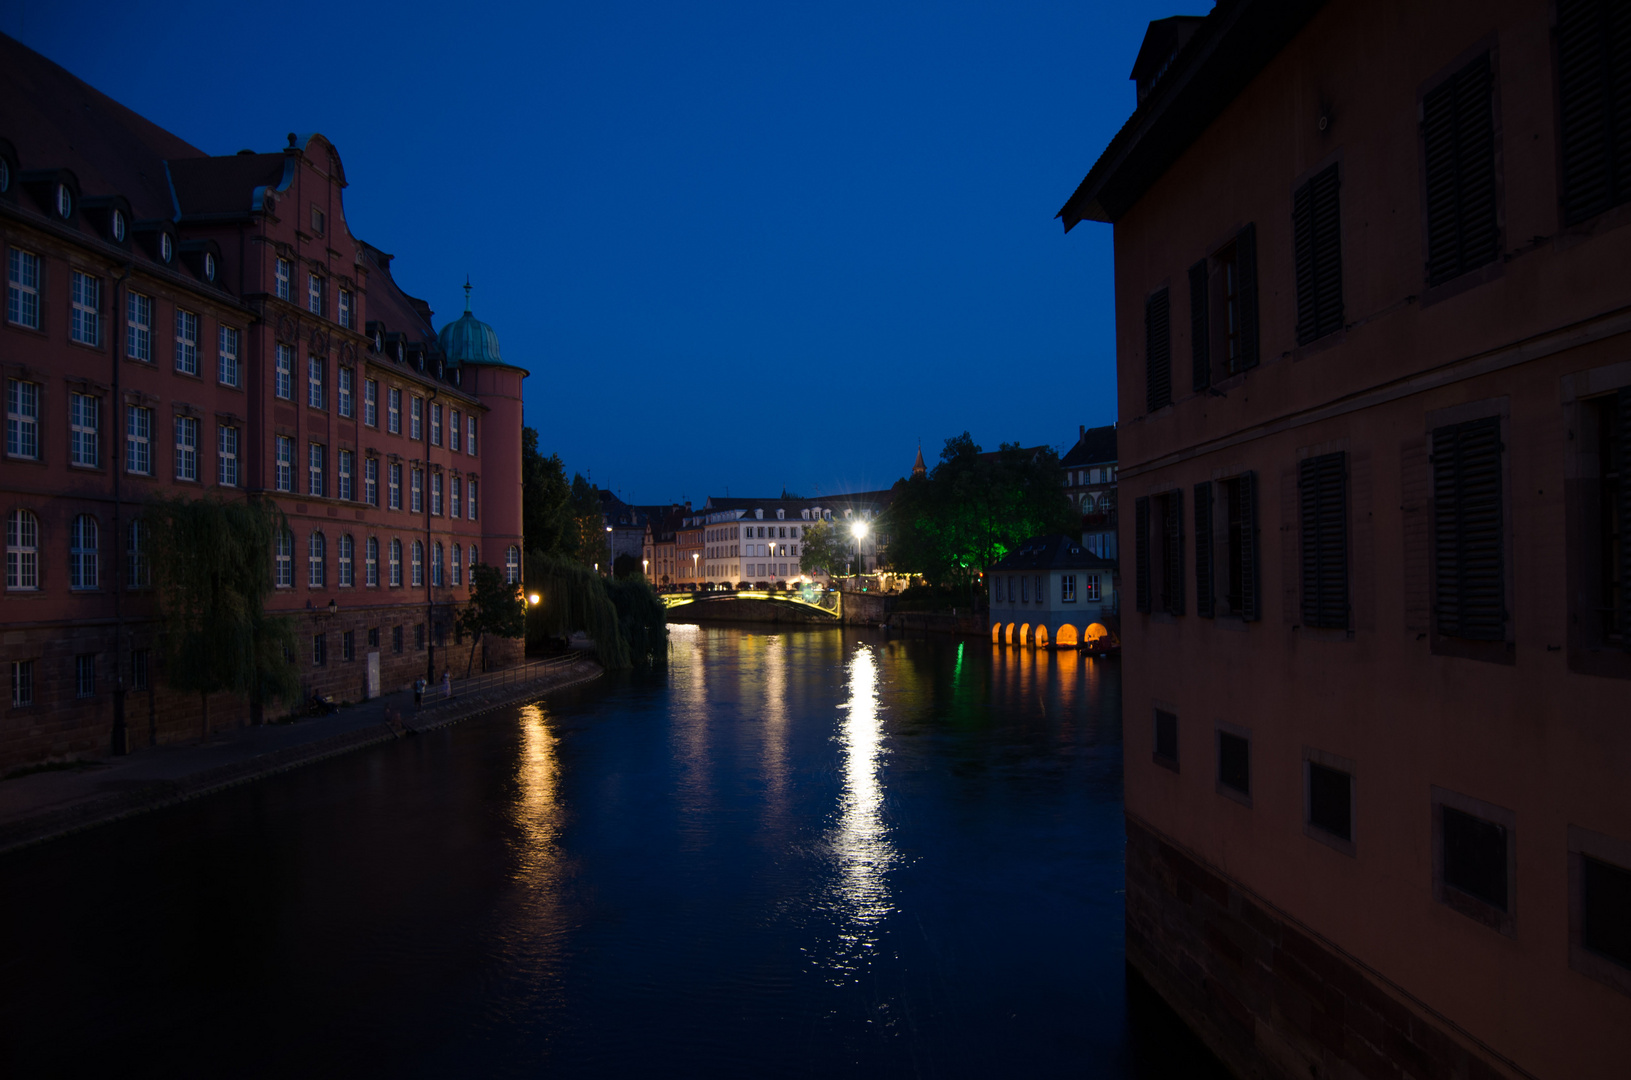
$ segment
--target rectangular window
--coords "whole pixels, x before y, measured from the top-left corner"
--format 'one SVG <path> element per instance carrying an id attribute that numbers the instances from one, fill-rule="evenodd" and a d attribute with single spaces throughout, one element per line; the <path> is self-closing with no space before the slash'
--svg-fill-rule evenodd
<path id="1" fill-rule="evenodd" d="M 175 371 L 185 374 L 197 375 L 199 371 L 198 358 L 199 316 L 193 313 L 178 309 L 176 313 L 175 328 Z"/>
<path id="2" fill-rule="evenodd" d="M 392 434 L 399 434 L 401 429 L 401 390 L 393 387 L 388 389 L 387 396 L 387 431 Z"/>
<path id="3" fill-rule="evenodd" d="M 1436 628 L 1440 634 L 1461 639 L 1502 641 L 1506 633 L 1504 546 L 1500 422 L 1496 416 L 1434 429 L 1432 444 L 1432 467 L 1434 482 L 1434 552 Z"/>
<path id="4" fill-rule="evenodd" d="M 70 414 L 70 464 L 95 468 L 100 465 L 99 438 L 100 398 L 92 395 L 69 392 Z"/>
<path id="5" fill-rule="evenodd" d="M 221 384 L 230 387 L 238 387 L 240 383 L 239 349 L 240 335 L 236 328 L 221 326 L 218 333 L 218 379 Z"/>
<path id="6" fill-rule="evenodd" d="M 340 366 L 338 370 L 338 410 L 340 416 L 349 418 L 353 416 L 353 370 L 346 366 Z"/>
<path id="7" fill-rule="evenodd" d="M 312 644 L 313 667 L 321 667 L 326 665 L 326 634 L 320 633 L 313 635 Z"/>
<path id="8" fill-rule="evenodd" d="M 1352 775 L 1348 772 L 1311 761 L 1305 761 L 1307 822 L 1310 826 L 1344 842 L 1352 842 Z"/>
<path id="9" fill-rule="evenodd" d="M 1219 729 L 1217 733 L 1218 785 L 1243 796 L 1250 796 L 1250 745 L 1248 737 Z"/>
<path id="10" fill-rule="evenodd" d="M 457 476 L 453 476 L 450 481 L 449 498 L 450 517 L 458 518 L 462 517 L 462 480 Z"/>
<path id="11" fill-rule="evenodd" d="M 388 554 L 389 562 L 389 586 L 398 587 L 402 584 L 402 574 L 401 569 L 402 557 L 401 544 L 400 540 L 392 539 L 389 544 Z"/>
<path id="12" fill-rule="evenodd" d="M 127 294 L 127 357 L 146 362 L 151 362 L 151 343 L 153 300 L 145 295 L 131 292 Z"/>
<path id="13" fill-rule="evenodd" d="M 1428 286 L 1436 286 L 1499 258 L 1501 248 L 1497 218 L 1493 80 L 1489 53 L 1483 54 L 1424 96 L 1421 108 L 1424 151 Z"/>
<path id="14" fill-rule="evenodd" d="M 291 289 L 291 267 L 289 259 L 277 258 L 275 262 L 275 291 L 278 298 L 284 300 L 292 300 Z"/>
<path id="15" fill-rule="evenodd" d="M 40 384 L 13 379 L 7 381 L 7 454 L 14 457 L 34 459 L 39 458 L 39 406 Z"/>
<path id="16" fill-rule="evenodd" d="M 40 259 L 37 254 L 13 248 L 8 251 L 8 321 L 14 324 L 38 330 L 40 326 L 39 301 L 39 275 Z"/>
<path id="17" fill-rule="evenodd" d="M 34 660 L 22 660 L 11 662 L 11 703 L 14 708 L 34 705 Z"/>
<path id="18" fill-rule="evenodd" d="M 364 387 L 364 412 L 363 421 L 366 426 L 378 428 L 378 382 L 374 380 L 365 380 Z"/>
<path id="19" fill-rule="evenodd" d="M 442 473 L 432 473 L 430 480 L 431 502 L 431 514 L 439 517 L 442 513 L 443 480 Z"/>
<path id="20" fill-rule="evenodd" d="M 1176 771 L 1178 767 L 1178 719 L 1174 713 L 1157 708 L 1154 712 L 1154 735 L 1153 758 L 1156 763 Z"/>
<path id="21" fill-rule="evenodd" d="M 455 410 L 450 410 L 449 417 L 449 435 L 448 446 L 454 452 L 459 452 L 461 448 L 460 427 L 460 413 Z"/>
<path id="22" fill-rule="evenodd" d="M 285 588 L 292 588 L 292 561 L 293 539 L 292 534 L 286 530 L 281 532 L 275 537 L 274 550 L 274 587 Z"/>
<path id="23" fill-rule="evenodd" d="M 388 466 L 388 508 L 392 510 L 401 510 L 401 494 L 402 468 L 401 464 L 392 462 Z"/>
<path id="24" fill-rule="evenodd" d="M 404 641 L 403 627 L 399 624 L 392 627 L 392 647 L 394 653 L 399 654 L 403 653 Z"/>
<path id="25" fill-rule="evenodd" d="M 314 204 L 311 208 L 311 226 L 314 233 L 320 236 L 325 232 L 325 213 L 318 207 Z"/>
<path id="26" fill-rule="evenodd" d="M 422 421 L 423 399 L 413 395 L 410 400 L 410 426 L 409 437 L 413 440 L 418 440 L 422 438 Z"/>
<path id="27" fill-rule="evenodd" d="M 1162 288 L 1146 300 L 1145 322 L 1146 336 L 1146 412 L 1154 412 L 1171 403 L 1170 342 L 1170 310 L 1168 289 Z"/>
<path id="28" fill-rule="evenodd" d="M 324 375 L 325 362 L 324 358 L 316 356 L 308 356 L 308 405 L 313 408 L 321 409 L 325 408 L 325 400 Z"/>
<path id="29" fill-rule="evenodd" d="M 75 675 L 76 697 L 83 699 L 94 697 L 96 692 L 95 683 L 95 654 L 80 654 L 75 657 Z"/>
<path id="30" fill-rule="evenodd" d="M 379 584 L 378 569 L 378 539 L 370 535 L 365 542 L 365 584 L 369 587 L 375 587 Z M 376 645 L 377 641 L 371 632 L 370 645 Z"/>
<path id="31" fill-rule="evenodd" d="M 1090 601 L 1097 601 L 1101 600 L 1100 574 L 1086 574 L 1084 578 L 1084 599 Z"/>
<path id="32" fill-rule="evenodd" d="M 1149 613 L 1152 609 L 1152 577 L 1150 563 L 1150 538 L 1151 500 L 1148 496 L 1135 498 L 1135 605 L 1138 612 Z"/>
<path id="33" fill-rule="evenodd" d="M 353 470 L 354 454 L 352 450 L 340 449 L 338 457 L 338 486 L 337 497 L 342 500 L 350 501 L 353 497 Z"/>
<path id="34" fill-rule="evenodd" d="M 466 417 L 466 453 L 472 456 L 477 455 L 477 418 L 472 415 Z"/>
<path id="35" fill-rule="evenodd" d="M 325 481 L 324 477 L 326 450 L 324 445 L 312 442 L 309 446 L 308 463 L 308 495 L 322 497 L 325 493 Z"/>
<path id="36" fill-rule="evenodd" d="M 1582 439 L 1586 451 L 1595 451 L 1595 475 L 1586 507 L 1588 548 L 1584 562 L 1587 597 L 1594 601 L 1589 624 L 1595 644 L 1614 644 L 1631 648 L 1631 554 L 1631 490 L 1625 482 L 1631 471 L 1631 386 L 1610 395 L 1586 401 Z"/>
<path id="37" fill-rule="evenodd" d="M 315 588 L 326 585 L 326 539 L 322 533 L 313 531 L 308 540 L 308 586 Z"/>
<path id="38" fill-rule="evenodd" d="M 422 470 L 416 468 L 411 470 L 410 481 L 410 511 L 414 513 L 421 513 L 423 509 L 423 475 Z"/>
<path id="39" fill-rule="evenodd" d="M 1076 602 L 1076 580 L 1075 575 L 1061 575 L 1061 601 L 1067 603 Z"/>
<path id="40" fill-rule="evenodd" d="M 128 472 L 139 475 L 152 475 L 151 445 L 152 425 L 152 409 L 136 406 L 126 406 L 126 467 Z"/>
<path id="41" fill-rule="evenodd" d="M 239 485 L 239 428 L 232 426 L 221 426 L 218 430 L 218 470 L 219 482 L 222 486 L 235 487 Z"/>
<path id="42" fill-rule="evenodd" d="M 467 518 L 471 521 L 476 521 L 478 516 L 477 512 L 478 506 L 477 494 L 478 480 L 472 479 L 467 482 Z"/>
<path id="43" fill-rule="evenodd" d="M 338 321 L 341 326 L 347 328 L 353 328 L 353 297 L 350 291 L 342 288 L 338 292 Z"/>
<path id="44" fill-rule="evenodd" d="M 1257 488 L 1255 472 L 1249 472 L 1223 482 L 1226 515 L 1227 575 L 1225 601 L 1228 614 L 1237 616 L 1246 621 L 1258 621 L 1261 617 Z"/>
<path id="45" fill-rule="evenodd" d="M 343 534 L 339 537 L 337 556 L 338 585 L 344 587 L 351 587 L 354 583 L 354 540 L 349 534 Z"/>
<path id="46" fill-rule="evenodd" d="M 323 281 L 317 274 L 308 274 L 308 295 L 307 299 L 308 309 L 311 313 L 322 316 L 324 312 L 323 295 Z"/>
<path id="47" fill-rule="evenodd" d="M 379 640 L 380 636 L 378 627 L 369 627 L 367 634 L 367 645 L 371 648 L 377 648 L 380 642 Z"/>
<path id="48" fill-rule="evenodd" d="M 374 457 L 367 457 L 364 464 L 364 492 L 363 501 L 372 506 L 378 506 L 378 459 Z"/>
<path id="49" fill-rule="evenodd" d="M 1580 860 L 1580 883 L 1579 926 L 1581 947 L 1631 970 L 1631 870 L 1589 855 L 1581 855 Z"/>
<path id="50" fill-rule="evenodd" d="M 133 649 L 131 653 L 131 685 L 133 690 L 148 690 L 148 649 Z"/>
<path id="51" fill-rule="evenodd" d="M 1212 481 L 1203 481 L 1194 486 L 1196 614 L 1203 618 L 1215 618 L 1215 570 L 1214 566 L 1215 548 Z"/>
<path id="52" fill-rule="evenodd" d="M 139 518 L 131 522 L 128 533 L 126 560 L 127 584 L 132 588 L 145 588 L 151 585 L 150 573 L 151 565 L 148 549 L 148 524 Z"/>
<path id="53" fill-rule="evenodd" d="M 91 346 L 100 345 L 100 279 L 74 270 L 71 281 L 71 337 L 73 341 Z"/>
<path id="54" fill-rule="evenodd" d="M 199 422 L 197 418 L 181 416 L 175 418 L 175 476 L 176 480 L 196 481 L 198 477 L 198 467 L 197 463 Z"/>
<path id="55" fill-rule="evenodd" d="M 7 515 L 6 546 L 6 585 L 7 589 L 34 590 L 39 588 L 38 567 L 39 527 L 37 518 L 30 512 L 22 510 L 12 510 Z"/>
<path id="56" fill-rule="evenodd" d="M 1020 581 L 1020 603 L 1029 603 L 1029 578 L 1026 576 L 1021 576 Z"/>
<path id="57" fill-rule="evenodd" d="M 1500 911 L 1506 911 L 1508 906 L 1507 856 L 1508 835 L 1506 827 L 1440 803 L 1441 824 L 1442 877 L 1445 885 L 1458 890 Z"/>
<path id="58" fill-rule="evenodd" d="M 280 399 L 288 400 L 292 398 L 293 347 L 286 344 L 277 344 L 275 356 L 275 396 Z"/>
<path id="59" fill-rule="evenodd" d="M 1346 630 L 1349 625 L 1346 464 L 1345 453 L 1341 451 L 1302 460 L 1299 467 L 1301 523 L 1301 573 L 1303 626 Z"/>
<path id="60" fill-rule="evenodd" d="M 354 637 L 354 631 L 347 630 L 342 633 L 342 660 L 348 662 L 354 660 L 355 656 Z"/>
<path id="61" fill-rule="evenodd" d="M 293 490 L 293 438 L 286 436 L 276 436 L 276 469 L 275 486 L 278 491 L 289 492 Z"/>
<path id="62" fill-rule="evenodd" d="M 1161 610 L 1170 615 L 1183 615 L 1185 611 L 1185 592 L 1183 578 L 1183 531 L 1182 518 L 1183 498 L 1180 490 L 1165 493 L 1155 497 L 1156 525 L 1161 539 L 1161 568 L 1159 592 Z"/>
<path id="63" fill-rule="evenodd" d="M 1342 290 L 1339 197 L 1340 180 L 1337 164 L 1332 164 L 1298 188 L 1293 197 L 1294 246 L 1296 263 L 1297 340 L 1300 346 L 1342 329 L 1344 319 Z"/>
<path id="64" fill-rule="evenodd" d="M 442 406 L 433 402 L 430 407 L 430 441 L 433 446 L 442 446 Z"/>
<path id="65" fill-rule="evenodd" d="M 423 623 L 415 624 L 414 633 L 414 646 L 417 651 L 423 651 L 425 643 L 425 627 Z"/>
<path id="66" fill-rule="evenodd" d="M 1627 141 L 1631 136 L 1631 122 L 1626 87 L 1631 84 L 1631 15 L 1619 0 L 1557 0 L 1556 27 L 1563 223 L 1571 226 L 1631 199 L 1631 154 L 1627 153 Z"/>

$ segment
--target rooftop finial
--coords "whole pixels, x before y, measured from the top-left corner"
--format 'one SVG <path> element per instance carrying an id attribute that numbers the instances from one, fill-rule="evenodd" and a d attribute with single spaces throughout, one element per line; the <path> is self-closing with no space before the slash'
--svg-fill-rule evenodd
<path id="1" fill-rule="evenodd" d="M 467 281 L 463 288 L 466 294 L 466 313 L 470 313 L 470 294 L 472 287 L 470 283 L 469 277 L 467 274 Z"/>

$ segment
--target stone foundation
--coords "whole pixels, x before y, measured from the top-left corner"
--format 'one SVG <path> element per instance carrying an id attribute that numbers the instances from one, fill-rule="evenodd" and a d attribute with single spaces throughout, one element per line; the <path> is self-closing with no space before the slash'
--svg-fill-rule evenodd
<path id="1" fill-rule="evenodd" d="M 1355 961 L 1129 815 L 1126 826 L 1126 951 L 1129 964 L 1142 975 L 1237 1075 L 1254 1080 L 1308 1080 L 1319 1077 L 1478 1080 L 1526 1076 Z"/>

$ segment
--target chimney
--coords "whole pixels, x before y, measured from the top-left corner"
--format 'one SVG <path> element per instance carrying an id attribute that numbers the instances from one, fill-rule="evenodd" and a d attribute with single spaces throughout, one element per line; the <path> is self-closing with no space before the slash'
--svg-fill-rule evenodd
<path id="1" fill-rule="evenodd" d="M 1079 441 L 1083 438 L 1085 438 L 1085 425 L 1079 425 Z"/>

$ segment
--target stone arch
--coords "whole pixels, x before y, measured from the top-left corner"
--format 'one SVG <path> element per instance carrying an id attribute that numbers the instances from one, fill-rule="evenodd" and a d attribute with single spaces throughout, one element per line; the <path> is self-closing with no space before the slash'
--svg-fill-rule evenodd
<path id="1" fill-rule="evenodd" d="M 1058 629 L 1055 636 L 1055 645 L 1062 648 L 1075 648 L 1081 643 L 1076 627 L 1068 623 L 1064 623 Z"/>
<path id="2" fill-rule="evenodd" d="M 1006 628 L 1005 635 L 1005 643 L 1011 645 L 1015 643 L 1016 627 L 1015 623 L 1009 623 Z"/>
<path id="3" fill-rule="evenodd" d="M 1050 641 L 1049 631 L 1046 624 L 1038 624 L 1035 629 L 1034 638 L 1034 645 L 1038 648 L 1044 648 L 1048 646 Z"/>
<path id="4" fill-rule="evenodd" d="M 1002 623 L 994 623 L 991 629 L 991 639 L 993 644 L 1001 644 Z"/>
<path id="5" fill-rule="evenodd" d="M 1103 624 L 1095 622 L 1089 625 L 1085 630 L 1084 639 L 1085 644 L 1092 645 L 1109 636 L 1109 631 Z"/>
<path id="6" fill-rule="evenodd" d="M 1020 645 L 1030 645 L 1030 636 L 1031 626 L 1027 622 L 1019 625 L 1018 639 Z"/>

